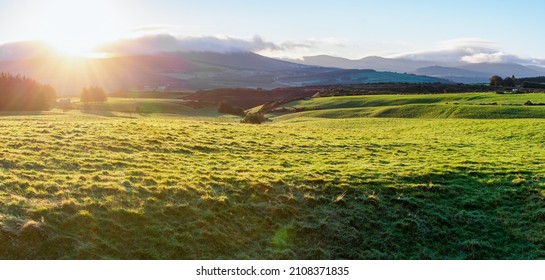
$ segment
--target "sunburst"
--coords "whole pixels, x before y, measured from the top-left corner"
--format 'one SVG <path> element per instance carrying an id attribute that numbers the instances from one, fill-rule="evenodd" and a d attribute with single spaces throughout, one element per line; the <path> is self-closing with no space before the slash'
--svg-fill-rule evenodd
<path id="1" fill-rule="evenodd" d="M 63 54 L 74 56 L 87 56 L 92 55 L 93 50 L 96 46 L 106 42 L 114 40 L 119 37 L 118 31 L 122 20 L 123 14 L 116 11 L 115 1 L 99 1 L 101 0 L 89 1 L 54 0 L 45 2 L 37 14 L 39 18 L 32 22 L 40 32 L 39 37 Z"/>

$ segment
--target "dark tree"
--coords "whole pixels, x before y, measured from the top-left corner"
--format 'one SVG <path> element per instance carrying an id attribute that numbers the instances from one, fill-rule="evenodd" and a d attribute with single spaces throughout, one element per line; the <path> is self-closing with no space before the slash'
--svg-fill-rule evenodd
<path id="1" fill-rule="evenodd" d="M 504 79 L 503 80 L 503 86 L 509 87 L 513 87 L 515 86 L 515 82 L 516 82 L 514 78 L 513 79 L 514 75 L 513 77 L 507 77 Z"/>
<path id="2" fill-rule="evenodd" d="M 490 78 L 490 85 L 493 86 L 503 86 L 503 79 L 500 77 L 496 75 L 495 75 Z"/>

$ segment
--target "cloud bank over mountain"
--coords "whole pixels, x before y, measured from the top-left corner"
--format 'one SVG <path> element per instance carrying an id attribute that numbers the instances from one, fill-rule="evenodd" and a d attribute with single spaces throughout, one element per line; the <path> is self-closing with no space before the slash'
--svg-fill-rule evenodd
<path id="1" fill-rule="evenodd" d="M 332 45 L 342 47 L 345 42 L 333 38 L 311 39 L 299 41 L 271 42 L 257 35 L 250 39 L 246 39 L 224 36 L 181 37 L 165 33 L 168 29 L 162 26 L 147 26 L 136 30 L 132 35 L 138 34 L 139 36 L 114 41 L 95 48 L 94 51 L 115 56 L 148 55 L 171 52 L 210 52 L 221 53 L 244 52 L 254 52 L 271 57 L 279 57 L 274 54 L 306 52 L 318 52 Z M 387 58 L 392 58 L 416 61 L 426 61 L 435 62 L 443 66 L 457 66 L 465 64 L 487 63 L 519 64 L 545 67 L 545 59 L 523 57 L 503 51 L 497 42 L 476 38 L 461 38 L 439 42 L 425 50 L 404 52 L 388 55 Z M 45 43 L 37 41 L 23 41 L 0 45 L 0 60 L 17 60 L 48 56 L 59 53 Z"/>
<path id="2" fill-rule="evenodd" d="M 264 40 L 264 39 L 257 35 L 250 40 L 230 37 L 217 37 L 213 36 L 195 37 L 183 37 L 179 38 L 168 34 L 156 34 L 136 38 L 120 40 L 97 48 L 96 51 L 120 55 L 154 54 L 164 52 L 188 52 L 192 51 L 205 52 L 217 52 L 221 53 L 236 52 L 255 52 L 265 50 L 280 50 L 289 47 Z"/>
<path id="3" fill-rule="evenodd" d="M 291 49 L 303 47 L 310 47 L 305 44 L 286 42 L 280 44 L 271 42 L 264 39 L 260 36 L 256 35 L 251 39 L 244 39 L 225 36 L 179 37 L 168 34 L 148 34 L 142 36 L 114 41 L 97 47 L 93 51 L 107 54 L 115 56 L 148 55 L 169 52 L 211 52 L 220 53 L 274 51 L 288 51 Z M 53 47 L 50 47 L 47 43 L 39 41 L 23 41 L 19 42 L 11 42 L 0 45 L 0 60 L 14 60 L 27 59 L 48 56 L 56 53 Z"/>
<path id="4" fill-rule="evenodd" d="M 42 42 L 38 41 L 21 41 L 19 42 L 15 42 L 7 43 L 0 45 L 0 61 L 5 60 L 18 60 L 29 59 L 39 57 L 44 57 L 53 55 L 57 52 L 53 48 Z"/>
<path id="5" fill-rule="evenodd" d="M 429 61 L 436 61 L 446 63 L 451 63 L 452 65 L 468 63 L 504 63 L 511 64 L 534 65 L 545 66 L 545 59 L 527 58 L 522 57 L 502 51 L 498 43 L 482 39 L 474 38 L 461 38 L 457 39 L 439 42 L 432 49 L 419 51 L 395 54 L 389 57 L 396 58 L 402 58 L 414 60 Z"/>

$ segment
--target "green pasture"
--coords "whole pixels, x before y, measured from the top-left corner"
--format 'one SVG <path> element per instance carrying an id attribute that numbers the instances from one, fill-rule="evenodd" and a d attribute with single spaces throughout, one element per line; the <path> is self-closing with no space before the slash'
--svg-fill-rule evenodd
<path id="1" fill-rule="evenodd" d="M 179 108 L 171 111 L 132 113 L 119 110 L 134 100 L 114 99 L 107 103 L 109 110 L 56 110 L 44 113 L 0 115 L 0 217 L 0 259 L 544 259 L 545 253 L 545 119 L 538 118 L 545 107 L 521 105 L 529 98 L 535 103 L 545 102 L 543 95 L 449 94 L 433 96 L 416 95 L 319 98 L 295 102 L 287 105 L 310 110 L 274 117 L 273 121 L 260 125 L 239 124 L 237 118 L 214 114 L 211 108 L 187 109 L 175 101 L 155 100 L 139 101 L 143 108 Z M 518 111 L 528 110 L 528 118 L 508 118 L 489 108 Z M 478 105 L 495 101 L 498 105 Z"/>

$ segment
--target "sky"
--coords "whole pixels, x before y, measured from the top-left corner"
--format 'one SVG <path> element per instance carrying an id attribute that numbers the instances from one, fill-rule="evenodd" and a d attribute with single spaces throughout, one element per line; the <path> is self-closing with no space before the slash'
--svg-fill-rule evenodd
<path id="1" fill-rule="evenodd" d="M 127 52 L 180 49 L 189 50 L 200 47 L 230 51 L 238 49 L 257 52 L 268 56 L 296 58 L 311 55 L 325 54 L 355 59 L 373 55 L 392 57 L 406 56 L 416 58 L 425 58 L 428 53 L 437 54 L 445 50 L 464 50 L 462 56 L 458 58 L 469 62 L 492 61 L 515 57 L 530 61 L 534 59 L 545 59 L 545 38 L 541 30 L 545 23 L 542 13 L 545 9 L 545 1 L 522 0 L 510 2 L 466 0 L 442 1 L 423 0 L 407 1 L 388 0 L 374 1 L 361 0 L 355 1 L 292 0 L 258 1 L 235 0 L 227 1 L 201 0 L 197 1 L 175 0 L 80 0 L 0 0 L 0 44 L 11 46 L 12 42 L 40 40 L 66 53 L 84 53 L 100 45 L 100 50 Z M 4 56 L 15 52 L 5 46 Z"/>

